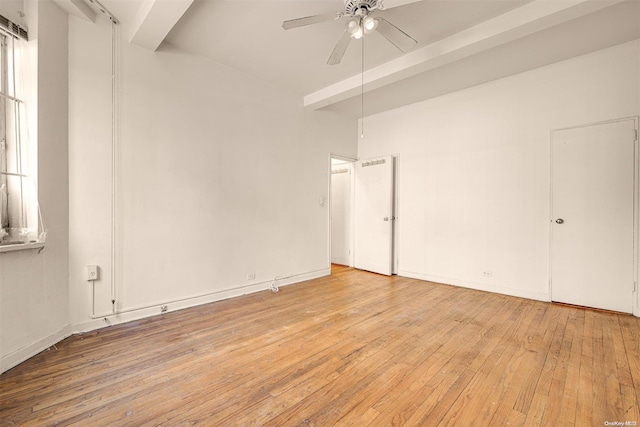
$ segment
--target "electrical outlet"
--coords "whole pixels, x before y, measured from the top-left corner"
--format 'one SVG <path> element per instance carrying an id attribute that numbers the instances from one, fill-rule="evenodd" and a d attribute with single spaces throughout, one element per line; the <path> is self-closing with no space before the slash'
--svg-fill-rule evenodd
<path id="1" fill-rule="evenodd" d="M 161 305 L 160 311 L 161 309 L 161 313 L 166 313 L 168 309 L 168 306 L 167 305 L 163 305 L 162 307 Z"/>
<path id="2" fill-rule="evenodd" d="M 482 275 L 485 277 L 492 277 L 492 271 L 484 271 L 483 270 Z"/>
<path id="3" fill-rule="evenodd" d="M 87 265 L 86 270 L 86 280 L 89 281 L 94 281 L 99 279 L 99 267 L 96 265 Z"/>
<path id="4" fill-rule="evenodd" d="M 256 275 L 253 271 L 252 273 L 248 273 L 247 276 L 247 280 L 254 280 L 256 279 Z"/>

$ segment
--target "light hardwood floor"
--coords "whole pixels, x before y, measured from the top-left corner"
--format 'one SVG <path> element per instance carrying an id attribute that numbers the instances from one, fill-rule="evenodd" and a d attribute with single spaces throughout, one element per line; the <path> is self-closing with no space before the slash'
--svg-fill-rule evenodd
<path id="1" fill-rule="evenodd" d="M 251 425 L 278 426 L 390 425 L 423 426 L 450 425 L 463 426 L 604 426 L 606 422 L 640 422 L 640 318 L 551 304 L 397 277 L 385 277 L 334 265 L 332 276 L 282 288 L 278 294 L 268 291 L 192 308 L 72 337 L 0 376 L 0 425 L 60 425 L 95 426 L 187 425 L 222 426 Z"/>

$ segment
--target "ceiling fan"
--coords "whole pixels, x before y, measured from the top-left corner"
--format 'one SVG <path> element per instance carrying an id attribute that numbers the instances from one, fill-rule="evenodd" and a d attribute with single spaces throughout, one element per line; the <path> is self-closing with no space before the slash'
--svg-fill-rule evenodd
<path id="1" fill-rule="evenodd" d="M 352 38 L 359 39 L 371 32 L 376 30 L 391 43 L 403 52 L 410 51 L 418 42 L 388 21 L 373 14 L 386 9 L 383 5 L 383 0 L 344 0 L 344 11 L 317 15 L 284 21 L 282 27 L 286 30 L 332 20 L 348 19 L 343 33 L 336 45 L 327 63 L 331 65 L 339 64 L 347 49 Z"/>

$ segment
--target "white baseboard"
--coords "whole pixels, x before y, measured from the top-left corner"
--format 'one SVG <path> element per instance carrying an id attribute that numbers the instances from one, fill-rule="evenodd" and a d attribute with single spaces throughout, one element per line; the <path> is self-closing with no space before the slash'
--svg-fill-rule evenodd
<path id="1" fill-rule="evenodd" d="M 167 305 L 167 312 L 175 311 L 256 292 L 268 290 L 273 282 L 273 279 L 257 283 L 246 286 L 224 289 L 206 294 L 183 298 L 179 300 L 160 303 L 142 308 L 126 309 L 124 313 L 108 317 L 106 321 L 102 319 L 96 319 L 76 324 L 64 326 L 60 331 L 29 345 L 10 354 L 5 355 L 0 358 L 0 373 L 4 372 L 21 363 L 70 336 L 79 333 L 91 331 L 113 325 L 153 316 L 160 314 L 160 307 Z M 330 275 L 332 270 L 328 267 L 323 269 L 277 278 L 276 285 L 280 287 Z"/>
<path id="2" fill-rule="evenodd" d="M 544 293 L 517 289 L 501 286 L 468 281 L 458 279 L 443 277 L 408 271 L 400 270 L 398 274 L 401 276 L 438 283 L 456 286 L 506 295 L 535 300 L 548 302 L 552 300 L 548 293 Z"/>
<path id="3" fill-rule="evenodd" d="M 64 339 L 72 335 L 71 329 L 69 325 L 66 325 L 57 332 L 35 342 L 0 358 L 0 374 L 16 366 L 24 361 L 49 348 Z"/>
<path id="4" fill-rule="evenodd" d="M 202 295 L 198 295 L 182 298 L 178 300 L 162 302 L 148 306 L 137 308 L 130 308 L 122 309 L 121 313 L 98 319 L 93 319 L 84 322 L 71 325 L 71 329 L 74 334 L 86 332 L 114 325 L 162 314 L 159 309 L 163 306 L 167 306 L 167 312 L 171 312 L 252 293 L 268 290 L 273 282 L 273 279 L 270 280 L 239 287 L 229 288 L 223 289 Z M 329 266 L 328 268 L 283 277 L 276 279 L 276 286 L 281 287 L 329 275 L 331 271 Z"/>
<path id="5" fill-rule="evenodd" d="M 5 356 L 0 357 L 0 373 L 4 372 L 64 339 L 74 334 L 90 331 L 113 325 L 153 316 L 160 314 L 160 307 L 166 305 L 168 313 L 174 311 L 270 289 L 273 279 L 246 286 L 224 289 L 204 295 L 199 295 L 183 298 L 177 301 L 169 301 L 145 307 L 126 309 L 124 313 L 108 317 L 106 321 L 102 319 L 94 319 L 84 322 L 65 326 L 58 332 Z M 550 294 L 534 292 L 510 288 L 436 276 L 408 271 L 400 270 L 398 274 L 405 277 L 457 286 L 541 301 L 550 301 Z M 330 275 L 332 270 L 328 267 L 323 269 L 297 274 L 278 279 L 276 285 L 280 287 Z"/>

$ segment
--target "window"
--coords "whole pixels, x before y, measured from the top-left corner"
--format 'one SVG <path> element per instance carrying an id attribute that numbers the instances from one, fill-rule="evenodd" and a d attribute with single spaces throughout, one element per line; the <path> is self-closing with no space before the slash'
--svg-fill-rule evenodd
<path id="1" fill-rule="evenodd" d="M 35 172 L 29 159 L 33 157 L 33 147 L 29 147 L 25 113 L 25 103 L 22 97 L 24 93 L 22 81 L 24 41 L 8 31 L 3 24 L 0 28 L 0 246 L 39 242 L 39 219 L 36 192 Z M 0 19 L 2 25 L 6 20 Z"/>
<path id="2" fill-rule="evenodd" d="M 0 101 L 0 239 L 5 236 L 9 227 L 8 214 L 7 179 L 7 158 L 6 160 L 7 145 L 5 103 L 4 96 Z M 0 93 L 5 94 L 7 83 L 7 76 L 8 72 L 7 67 L 7 44 L 5 35 L 0 34 Z"/>

